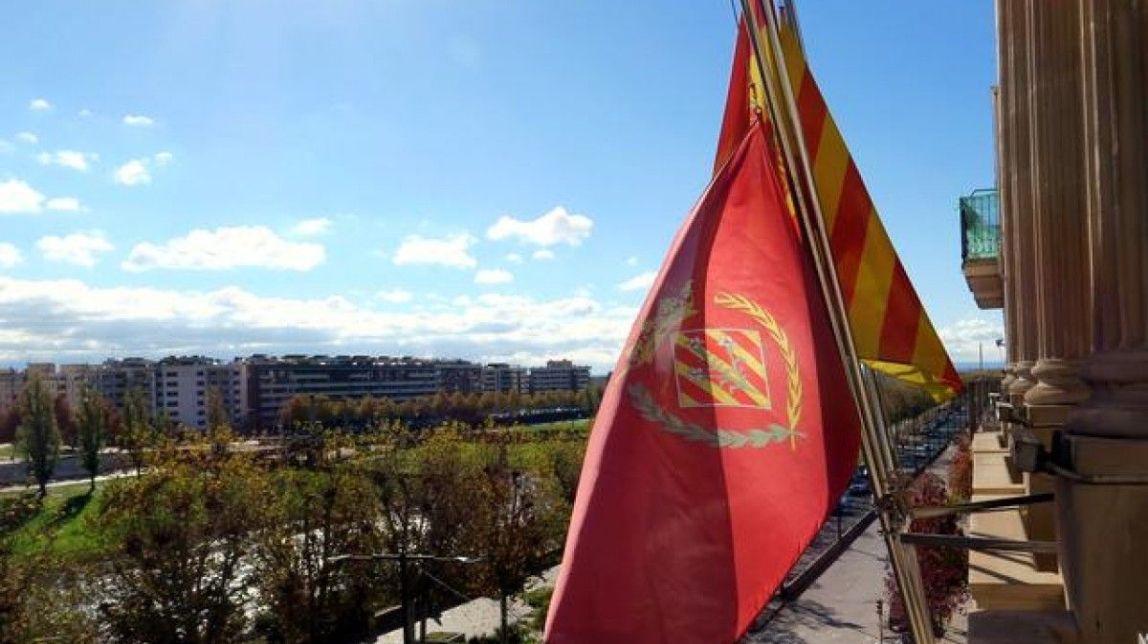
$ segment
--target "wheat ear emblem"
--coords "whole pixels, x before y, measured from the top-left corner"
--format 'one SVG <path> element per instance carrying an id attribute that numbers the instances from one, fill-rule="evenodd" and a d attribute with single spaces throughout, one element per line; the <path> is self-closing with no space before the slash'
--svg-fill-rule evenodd
<path id="1" fill-rule="evenodd" d="M 744 295 L 727 293 L 715 294 L 714 303 L 725 308 L 742 312 L 748 315 L 764 327 L 777 346 L 786 370 L 787 380 L 787 419 L 791 449 L 796 449 L 797 426 L 801 416 L 803 388 L 796 354 L 784 330 L 773 316 L 765 309 Z"/>

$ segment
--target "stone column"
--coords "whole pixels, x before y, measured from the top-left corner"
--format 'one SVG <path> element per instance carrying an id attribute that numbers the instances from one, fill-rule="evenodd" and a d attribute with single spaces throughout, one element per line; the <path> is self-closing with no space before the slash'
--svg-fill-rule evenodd
<path id="1" fill-rule="evenodd" d="M 1037 337 L 1034 305 L 1035 283 L 1032 204 L 1033 196 L 1030 113 L 1031 109 L 1027 94 L 1029 73 L 1028 63 L 1031 41 L 1026 13 L 1030 0 L 999 0 L 1001 78 L 1000 92 L 1002 107 L 1001 111 L 1002 147 L 1005 162 L 1002 166 L 1002 209 L 1005 222 L 1006 294 L 1012 298 L 1005 304 L 1011 332 L 1009 338 L 1014 378 L 1003 393 L 1017 410 L 1021 407 L 1024 394 L 1035 384 L 1031 375 L 1031 369 L 1037 356 Z"/>
<path id="2" fill-rule="evenodd" d="M 1033 46 L 1029 50 L 1033 208 L 1038 352 L 1038 361 L 1031 371 L 1038 383 L 1024 394 L 1031 422 L 1036 425 L 1062 425 L 1070 407 L 1086 400 L 1089 392 L 1080 376 L 1082 362 L 1089 350 L 1089 281 L 1088 240 L 1084 171 L 1082 95 L 1079 24 L 1081 3 L 1037 0 L 1028 4 Z"/>
<path id="3" fill-rule="evenodd" d="M 1015 111 L 1009 91 L 1012 87 L 1011 52 L 1005 44 L 1011 27 L 1012 9 L 1009 2 L 999 2 L 997 8 L 998 43 L 998 85 L 993 92 L 993 111 L 996 148 L 996 161 L 995 170 L 1000 212 L 1001 232 L 999 262 L 1003 285 L 1003 304 L 1002 311 L 1005 323 L 1006 356 L 1005 361 L 1005 375 L 1000 384 L 1000 392 L 1007 398 L 1009 388 L 1016 379 L 1016 346 L 1017 338 L 1015 314 L 1015 280 L 1010 261 L 1015 253 L 1011 246 L 1016 242 L 1009 229 L 1012 215 L 1011 199 L 1013 188 L 1009 170 L 1013 165 L 1013 145 L 1008 137 L 1012 129 L 1011 122 L 1005 122 L 1011 110 Z"/>
<path id="4" fill-rule="evenodd" d="M 1088 0 L 1080 19 L 1087 207 L 1091 246 L 1092 350 L 1083 370 L 1092 392 L 1088 402 L 1072 412 L 1065 432 L 1073 469 L 1082 474 L 1148 477 L 1148 4 L 1142 0 Z M 1061 552 L 1067 591 L 1084 642 L 1132 642 L 1148 630 L 1148 510 L 1148 485 L 1081 485 L 1060 477 L 1057 483 Z"/>
<path id="5" fill-rule="evenodd" d="M 1072 407 L 1088 398 L 1089 392 L 1081 377 L 1082 362 L 1089 350 L 1089 287 L 1088 234 L 1084 175 L 1083 114 L 1079 24 L 1081 2 L 1033 0 L 1028 3 L 1028 20 L 1032 42 L 1028 56 L 1033 192 L 1033 239 L 1035 264 L 1030 267 L 1036 276 L 1035 301 L 1031 302 L 1036 312 L 1038 359 L 1031 373 L 1038 382 L 1024 393 L 1024 414 L 1031 429 L 1049 449 L 1054 431 L 1062 427 Z M 1056 540 L 1054 504 L 1031 505 L 1024 513 L 1028 537 L 1037 540 Z M 1030 495 L 1053 491 L 1053 479 L 1045 474 L 1024 474 L 1026 490 Z M 1054 571 L 1057 567 L 1057 556 L 1043 553 L 1034 557 L 1039 570 Z"/>

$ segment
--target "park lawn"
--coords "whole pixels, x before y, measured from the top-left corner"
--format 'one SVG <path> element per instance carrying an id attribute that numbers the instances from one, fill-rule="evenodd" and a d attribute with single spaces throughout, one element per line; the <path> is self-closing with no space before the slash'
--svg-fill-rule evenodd
<path id="1" fill-rule="evenodd" d="M 13 556 L 17 558 L 27 558 L 46 555 L 68 560 L 85 560 L 100 557 L 108 551 L 114 541 L 102 533 L 89 519 L 97 515 L 103 501 L 102 491 L 98 485 L 94 492 L 90 492 L 88 482 L 50 488 L 42 508 L 12 534 L 11 546 Z"/>

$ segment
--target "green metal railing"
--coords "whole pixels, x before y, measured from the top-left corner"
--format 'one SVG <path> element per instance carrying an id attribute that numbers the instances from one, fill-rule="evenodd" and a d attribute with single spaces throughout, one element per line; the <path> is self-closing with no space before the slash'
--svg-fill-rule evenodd
<path id="1" fill-rule="evenodd" d="M 1000 224 L 998 191 L 994 189 L 981 189 L 959 199 L 962 248 L 962 262 L 997 258 L 1000 253 L 1000 239 L 1001 231 Z"/>

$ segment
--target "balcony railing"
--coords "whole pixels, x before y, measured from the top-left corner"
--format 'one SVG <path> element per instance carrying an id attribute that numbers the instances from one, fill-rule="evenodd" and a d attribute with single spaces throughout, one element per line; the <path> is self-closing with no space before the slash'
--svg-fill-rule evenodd
<path id="1" fill-rule="evenodd" d="M 962 254 L 962 264 L 972 261 L 996 259 L 999 255 L 1001 230 L 1000 225 L 998 193 L 996 189 L 981 189 L 959 199 L 961 226 Z"/>

